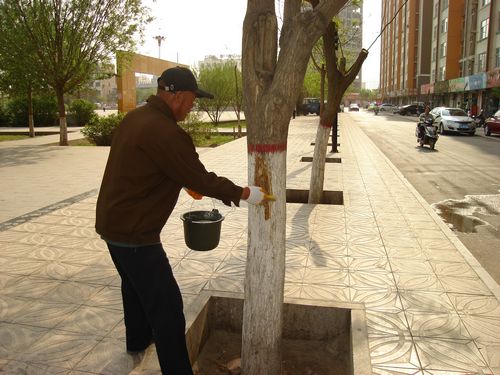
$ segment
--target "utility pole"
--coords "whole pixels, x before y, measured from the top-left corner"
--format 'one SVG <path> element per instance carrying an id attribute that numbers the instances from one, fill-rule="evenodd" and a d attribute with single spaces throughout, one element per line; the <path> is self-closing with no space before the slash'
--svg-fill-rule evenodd
<path id="1" fill-rule="evenodd" d="M 161 56 L 161 44 L 164 39 L 165 41 L 165 37 L 160 35 L 155 36 L 153 38 L 157 40 L 158 44 L 158 57 L 160 60 Z"/>

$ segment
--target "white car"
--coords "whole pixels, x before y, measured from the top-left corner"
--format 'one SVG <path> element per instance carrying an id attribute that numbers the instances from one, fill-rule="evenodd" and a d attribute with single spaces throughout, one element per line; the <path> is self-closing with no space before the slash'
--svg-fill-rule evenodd
<path id="1" fill-rule="evenodd" d="M 358 113 L 360 109 L 358 105 L 359 104 L 353 103 L 349 105 L 349 111 L 358 111 Z"/>
<path id="2" fill-rule="evenodd" d="M 379 111 L 382 112 L 386 111 L 392 113 L 399 108 L 395 105 L 390 103 L 384 103 L 379 106 Z"/>
<path id="3" fill-rule="evenodd" d="M 430 113 L 434 119 L 434 123 L 438 128 L 439 134 L 444 134 L 448 132 L 462 133 L 466 133 L 472 136 L 475 135 L 476 126 L 474 120 L 470 117 L 467 114 L 463 109 L 457 108 L 441 107 L 433 108 Z"/>

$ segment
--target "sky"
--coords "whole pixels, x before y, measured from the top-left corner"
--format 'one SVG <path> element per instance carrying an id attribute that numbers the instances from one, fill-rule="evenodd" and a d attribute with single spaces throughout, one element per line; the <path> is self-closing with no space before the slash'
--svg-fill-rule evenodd
<path id="1" fill-rule="evenodd" d="M 225 55 L 232 54 L 241 55 L 242 26 L 246 10 L 247 0 L 158 0 L 154 2 L 150 0 L 144 2 L 152 9 L 152 13 L 155 18 L 147 27 L 143 44 L 138 48 L 138 52 L 142 54 L 155 57 L 159 56 L 164 59 L 194 66 L 207 55 Z M 368 48 L 379 33 L 380 29 L 381 0 L 363 0 L 363 47 Z M 380 38 L 371 49 L 368 57 L 363 66 L 362 77 L 368 88 L 377 88 L 379 81 L 380 49 Z M 160 35 L 164 37 L 159 50 L 157 41 L 154 37 Z"/>

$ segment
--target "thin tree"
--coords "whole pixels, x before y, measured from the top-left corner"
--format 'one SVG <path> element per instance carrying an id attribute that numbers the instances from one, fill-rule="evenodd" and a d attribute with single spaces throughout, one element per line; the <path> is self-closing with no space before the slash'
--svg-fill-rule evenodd
<path id="1" fill-rule="evenodd" d="M 214 99 L 198 99 L 198 104 L 200 110 L 205 111 L 216 128 L 220 121 L 221 116 L 224 110 L 226 110 L 232 101 L 234 96 L 234 80 L 233 63 L 228 61 L 229 62 L 201 65 L 199 73 L 199 79 L 200 83 L 206 90 L 214 95 Z"/>
<path id="2" fill-rule="evenodd" d="M 349 70 L 346 70 L 346 58 L 337 58 L 337 52 L 339 45 L 339 40 L 337 27 L 335 21 L 330 21 L 327 30 L 323 36 L 324 53 L 326 63 L 328 92 L 326 106 L 321 114 L 316 137 L 311 174 L 308 203 L 315 204 L 320 203 L 323 195 L 324 175 L 328 137 L 332 131 L 332 152 L 337 152 L 338 116 L 338 110 L 343 96 L 347 89 L 358 75 L 364 61 L 368 55 L 368 51 L 364 49 L 359 53 L 358 57 Z"/>
<path id="3" fill-rule="evenodd" d="M 67 127 L 64 94 L 75 91 L 90 81 L 101 63 L 106 63 L 115 52 L 122 49 L 128 50 L 133 49 L 137 36 L 142 35 L 143 26 L 150 21 L 148 8 L 143 7 L 141 0 L 31 0 L 27 1 L 11 0 L 3 0 L 0 4 L 0 19 L 16 33 L 28 41 L 28 51 L 15 45 L 10 46 L 12 55 L 21 60 L 29 58 L 32 54 L 36 59 L 30 59 L 31 68 L 36 77 L 44 77 L 45 81 L 55 92 L 57 98 L 60 129 L 60 145 L 67 145 Z"/>
<path id="4" fill-rule="evenodd" d="M 274 0 L 249 0 L 243 26 L 242 67 L 245 104 L 245 115 L 247 123 L 248 171 L 248 182 L 260 186 L 276 196 L 277 201 L 254 207 L 249 207 L 248 255 L 246 269 L 242 353 L 242 366 L 244 375 L 281 375 L 281 354 L 285 265 L 286 201 L 286 157 L 288 128 L 291 115 L 301 89 L 311 50 L 316 42 L 325 31 L 331 19 L 349 0 L 324 0 L 312 7 L 302 7 L 302 0 L 288 0 L 284 1 L 283 24 L 279 38 L 279 54 L 278 49 L 278 26 Z"/>

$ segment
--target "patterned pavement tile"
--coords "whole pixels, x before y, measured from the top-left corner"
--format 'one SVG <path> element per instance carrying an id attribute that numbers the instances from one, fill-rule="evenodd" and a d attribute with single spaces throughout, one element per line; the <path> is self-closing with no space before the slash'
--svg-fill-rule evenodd
<path id="1" fill-rule="evenodd" d="M 99 342 L 103 338 L 84 334 L 67 332 L 63 331 L 51 330 L 43 336 L 31 347 L 30 353 L 25 356 L 25 360 L 30 363 L 47 365 L 57 367 L 61 367 L 71 369 L 75 367 Z"/>
<path id="2" fill-rule="evenodd" d="M 78 305 L 70 304 L 58 301 L 56 302 L 40 300 L 33 300 L 28 304 L 13 317 L 13 323 L 20 324 L 31 325 L 36 327 L 47 328 L 53 328 L 66 318 L 67 315 L 73 313 L 78 307 Z"/>
<path id="3" fill-rule="evenodd" d="M 127 354 L 124 344 L 121 340 L 119 340 L 112 338 L 105 338 L 94 347 L 74 368 L 74 370 L 109 375 L 119 375 L 128 374 L 133 368 L 139 364 L 139 357 Z"/>
<path id="4" fill-rule="evenodd" d="M 405 310 L 405 314 L 409 325 L 410 331 L 413 337 L 446 338 L 452 337 L 459 340 L 471 340 L 471 337 L 459 315 L 454 312 L 441 313 L 417 312 Z"/>
<path id="5" fill-rule="evenodd" d="M 432 374 L 436 371 L 455 373 L 456 372 L 463 374 L 473 373 L 488 374 L 489 369 L 473 340 L 466 340 L 423 337 L 414 339 L 418 354 L 422 364 L 422 368 Z"/>
<path id="6" fill-rule="evenodd" d="M 49 366 L 42 364 L 26 363 L 21 361 L 21 359 L 18 361 L 12 361 L 0 368 L 0 373 L 4 374 L 17 375 L 68 375 L 68 368 Z"/>
<path id="7" fill-rule="evenodd" d="M 379 335 L 404 336 L 408 332 L 409 328 L 405 315 L 403 311 L 397 312 L 380 311 L 368 309 L 366 312 L 368 335 Z"/>
<path id="8" fill-rule="evenodd" d="M 0 358 L 4 359 L 19 360 L 25 360 L 26 355 L 30 352 L 33 345 L 49 331 L 44 328 L 25 325 L 14 324 L 3 321 L 4 322 L 0 322 Z M 6 374 L 10 374 L 7 371 Z"/>
<path id="9" fill-rule="evenodd" d="M 460 315 L 478 315 L 486 317 L 500 317 L 500 303 L 494 296 L 488 295 L 475 295 L 452 293 L 448 293 L 449 298 L 457 311 Z"/>
<path id="10" fill-rule="evenodd" d="M 479 295 L 491 295 L 491 291 L 489 289 L 479 277 L 470 278 L 464 277 L 440 276 L 439 279 L 443 286 L 447 292 L 458 293 L 463 293 Z"/>
<path id="11" fill-rule="evenodd" d="M 122 314 L 113 309 L 100 307 L 80 305 L 74 312 L 66 314 L 66 315 L 55 328 L 58 330 L 89 335 L 100 336 L 106 336 L 111 330 L 122 318 Z"/>
<path id="12" fill-rule="evenodd" d="M 421 368 L 415 345 L 410 336 L 404 335 L 369 335 L 369 345 L 372 362 L 372 366 L 377 367 L 401 368 L 411 372 L 404 372 L 407 373 L 418 373 Z"/>
<path id="13" fill-rule="evenodd" d="M 358 271 L 349 273 L 350 279 L 350 286 L 358 288 L 365 288 L 370 289 L 379 288 L 383 289 L 392 288 L 395 284 L 393 274 L 390 272 L 369 272 Z"/>
<path id="14" fill-rule="evenodd" d="M 363 303 L 367 310 L 380 311 L 390 313 L 398 313 L 404 311 L 398 294 L 395 288 L 375 288 L 373 289 L 350 287 L 350 298 L 351 302 Z"/>
<path id="15" fill-rule="evenodd" d="M 472 315 L 466 315 L 462 317 L 463 321 L 473 339 L 482 344 L 486 344 L 491 343 L 496 345 L 500 345 L 500 316 L 493 317 Z"/>
<path id="16" fill-rule="evenodd" d="M 436 292 L 440 292 L 445 291 L 438 278 L 433 274 L 422 274 L 416 275 L 409 273 L 393 273 L 396 281 L 397 288 L 401 290 L 426 290 Z"/>
<path id="17" fill-rule="evenodd" d="M 444 313 L 450 312 L 455 310 L 453 305 L 450 300 L 448 294 L 442 291 L 440 292 L 436 292 L 416 290 L 400 290 L 399 293 L 404 309 L 411 312 Z"/>

